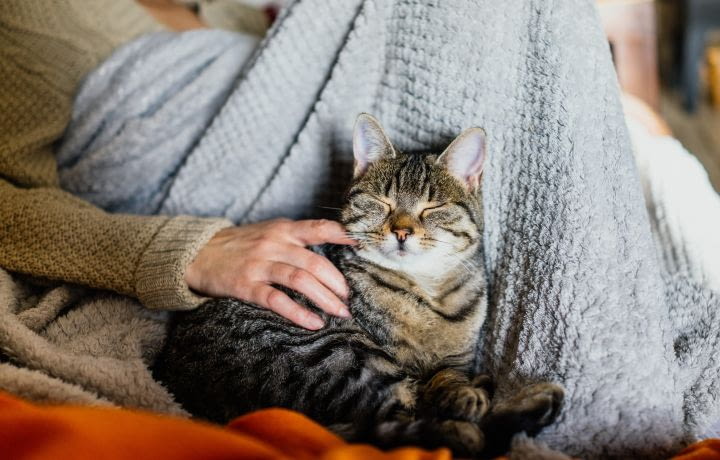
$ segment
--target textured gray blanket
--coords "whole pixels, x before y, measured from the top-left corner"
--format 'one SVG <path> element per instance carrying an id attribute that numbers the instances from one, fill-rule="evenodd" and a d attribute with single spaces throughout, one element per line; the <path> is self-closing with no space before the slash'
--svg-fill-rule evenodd
<path id="1" fill-rule="evenodd" d="M 318 214 L 318 205 L 334 205 L 351 170 L 351 130 L 354 117 L 362 110 L 376 115 L 402 150 L 442 147 L 465 127 L 482 126 L 489 135 L 489 158 L 483 183 L 486 211 L 486 264 L 490 278 L 490 314 L 477 364 L 493 373 L 502 392 L 528 381 L 546 379 L 563 382 L 568 391 L 567 406 L 558 423 L 541 435 L 550 446 L 578 456 L 662 456 L 689 441 L 720 413 L 720 301 L 707 289 L 669 270 L 656 251 L 622 114 L 610 54 L 591 0 L 392 0 L 303 0 L 293 4 L 249 60 L 249 39 L 216 30 L 148 36 L 122 48 L 85 81 L 60 157 L 63 186 L 112 211 L 227 216 L 240 223 L 278 216 L 298 217 Z"/>

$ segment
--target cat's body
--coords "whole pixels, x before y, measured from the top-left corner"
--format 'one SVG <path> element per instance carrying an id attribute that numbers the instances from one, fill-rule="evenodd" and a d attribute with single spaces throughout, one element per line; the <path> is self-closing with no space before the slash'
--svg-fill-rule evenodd
<path id="1" fill-rule="evenodd" d="M 301 411 L 351 440 L 369 441 L 384 446 L 413 443 L 431 447 L 447 445 L 459 453 L 477 454 L 489 443 L 506 443 L 512 433 L 521 430 L 536 431 L 556 417 L 562 397 L 561 389 L 547 383 L 530 387 L 513 402 L 491 408 L 486 379 L 469 376 L 487 307 L 482 242 L 482 201 L 478 185 L 484 151 L 484 132 L 464 132 L 441 157 L 397 154 L 373 118 L 360 119 L 355 138 L 356 178 L 348 193 L 348 203 L 342 214 L 342 222 L 359 243 L 357 247 L 327 247 L 326 254 L 345 275 L 351 291 L 348 303 L 352 318 L 344 319 L 326 315 L 296 293 L 290 295 L 322 316 L 327 325 L 319 331 L 307 331 L 264 309 L 235 300 L 211 300 L 197 310 L 178 315 L 154 373 L 193 415 L 220 422 L 259 408 L 278 406 Z M 481 158 L 472 157 L 472 148 L 480 149 Z M 495 439 L 486 440 L 482 433 L 494 433 Z"/>
<path id="2" fill-rule="evenodd" d="M 195 311 L 184 313 L 176 320 L 167 346 L 160 378 L 191 413 L 219 422 L 259 408 L 278 406 L 297 410 L 326 425 L 357 424 L 357 431 L 345 427 L 341 431 L 353 438 L 367 437 L 361 432 L 372 428 L 383 405 L 389 411 L 413 407 L 417 383 L 428 379 L 437 371 L 451 366 L 468 373 L 480 326 L 485 314 L 485 296 L 477 297 L 470 313 L 464 313 L 461 321 L 448 324 L 441 314 L 427 311 L 420 302 L 433 302 L 419 290 L 405 294 L 401 287 L 406 282 L 376 266 L 359 261 L 352 248 L 332 247 L 328 255 L 346 276 L 351 291 L 349 305 L 353 318 L 345 319 L 327 315 L 296 294 L 291 296 L 321 316 L 327 325 L 319 331 L 305 330 L 269 311 L 232 299 L 210 301 Z M 418 296 L 395 313 L 376 306 L 405 295 Z M 427 331 L 434 323 L 443 324 L 439 329 Z M 392 393 L 403 402 L 396 408 Z M 358 412 L 358 407 L 368 412 L 364 416 Z M 451 331 L 462 328 L 462 334 Z M 429 332 L 421 337 L 418 331 Z"/>

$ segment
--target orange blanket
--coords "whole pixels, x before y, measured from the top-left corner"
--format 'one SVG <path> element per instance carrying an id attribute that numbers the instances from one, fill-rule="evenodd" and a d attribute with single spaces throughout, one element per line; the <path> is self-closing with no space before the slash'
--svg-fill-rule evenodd
<path id="1" fill-rule="evenodd" d="M 708 439 L 703 441 L 693 444 L 681 452 L 671 460 L 720 460 L 720 439 Z"/>
<path id="2" fill-rule="evenodd" d="M 0 459 L 70 459 L 101 458 L 111 460 L 130 460 L 151 459 L 186 460 L 247 459 L 409 460 L 448 460 L 452 458 L 448 449 L 440 449 L 431 452 L 411 447 L 385 452 L 368 445 L 349 444 L 319 425 L 298 413 L 281 409 L 262 410 L 236 419 L 225 428 L 182 419 L 141 412 L 117 409 L 65 406 L 38 406 L 20 400 L 6 393 L 0 392 Z M 672 460 L 720 460 L 720 439 L 711 439 L 692 445 Z"/>
<path id="3" fill-rule="evenodd" d="M 124 460 L 157 459 L 289 459 L 361 460 L 365 459 L 402 460 L 448 460 L 452 456 L 446 448 L 430 452 L 415 448 L 405 448 L 384 452 L 367 445 L 351 445 L 307 418 L 297 413 L 280 409 L 268 409 L 237 418 L 224 428 L 187 420 L 127 410 L 68 406 L 37 406 L 0 392 L 0 459 L 91 459 L 96 458 Z"/>

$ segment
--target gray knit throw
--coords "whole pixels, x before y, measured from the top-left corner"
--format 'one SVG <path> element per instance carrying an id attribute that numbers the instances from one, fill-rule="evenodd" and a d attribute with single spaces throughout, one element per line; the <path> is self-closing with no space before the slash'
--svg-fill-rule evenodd
<path id="1" fill-rule="evenodd" d="M 557 380 L 567 387 L 567 405 L 558 423 L 541 434 L 549 446 L 579 456 L 662 456 L 684 445 L 720 414 L 720 300 L 709 291 L 672 272 L 657 255 L 620 106 L 618 88 L 607 44 L 591 0 L 342 0 L 303 0 L 293 4 L 256 49 L 250 39 L 218 30 L 146 36 L 120 49 L 85 80 L 60 156 L 62 185 L 69 190 L 111 211 L 226 216 L 240 223 L 278 216 L 298 217 L 318 214 L 318 206 L 335 204 L 351 170 L 351 129 L 356 114 L 364 111 L 377 115 L 401 150 L 418 150 L 443 147 L 464 128 L 481 125 L 488 133 L 489 158 L 484 177 L 486 266 L 490 277 L 490 314 L 477 364 L 493 374 L 502 393 L 530 380 Z"/>

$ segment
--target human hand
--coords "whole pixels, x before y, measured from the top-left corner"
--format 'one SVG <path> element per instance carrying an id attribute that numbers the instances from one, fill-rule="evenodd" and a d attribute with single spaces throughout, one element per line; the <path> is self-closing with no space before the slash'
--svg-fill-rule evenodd
<path id="1" fill-rule="evenodd" d="M 327 313 L 342 317 L 350 317 L 350 312 L 341 300 L 347 298 L 349 291 L 343 275 L 328 259 L 309 250 L 305 246 L 325 243 L 354 244 L 354 240 L 347 237 L 344 228 L 337 222 L 326 220 L 310 220 L 292 221 L 287 218 L 222 229 L 202 248 L 185 272 L 185 280 L 191 288 L 201 293 L 218 297 L 233 297 L 256 304 L 273 311 L 301 326 L 314 331 L 325 326 L 320 317 L 298 304 L 283 292 L 275 288 L 271 284 L 282 285 L 302 294 Z"/>

